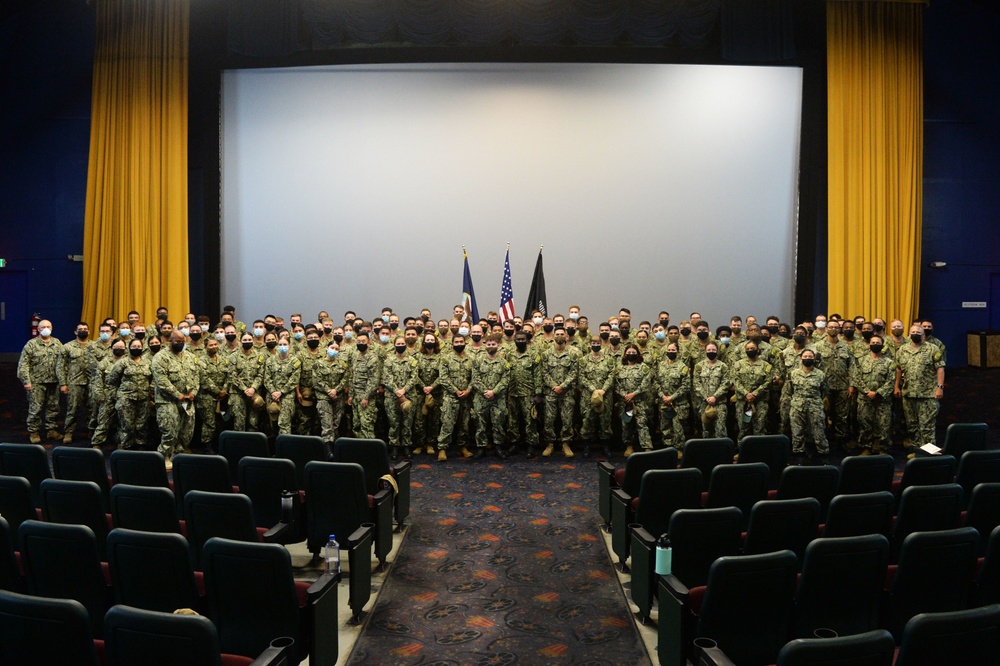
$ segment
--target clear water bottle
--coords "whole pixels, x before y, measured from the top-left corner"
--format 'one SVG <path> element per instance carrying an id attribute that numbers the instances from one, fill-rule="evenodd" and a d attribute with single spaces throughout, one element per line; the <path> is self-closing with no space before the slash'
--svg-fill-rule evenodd
<path id="1" fill-rule="evenodd" d="M 656 543 L 655 562 L 655 573 L 658 575 L 670 575 L 672 572 L 672 552 L 671 543 L 668 534 L 664 533 L 659 538 Z"/>
<path id="2" fill-rule="evenodd" d="M 325 548 L 325 552 L 326 574 L 339 574 L 341 570 L 340 553 L 339 543 L 336 540 L 335 535 L 331 534 Z"/>

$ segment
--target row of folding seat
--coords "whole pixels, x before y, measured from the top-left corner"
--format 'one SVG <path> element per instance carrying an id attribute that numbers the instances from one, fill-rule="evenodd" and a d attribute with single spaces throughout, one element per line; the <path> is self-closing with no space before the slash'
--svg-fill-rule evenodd
<path id="1" fill-rule="evenodd" d="M 294 581 L 289 552 L 279 545 L 236 541 L 214 537 L 204 544 L 200 571 L 196 571 L 194 557 L 187 539 L 174 532 L 148 532 L 116 528 L 106 536 L 107 559 L 102 560 L 94 532 L 86 525 L 53 523 L 30 520 L 21 523 L 17 536 L 19 565 L 24 574 L 23 581 L 15 581 L 14 589 L 37 597 L 77 600 L 86 610 L 93 638 L 102 637 L 104 614 L 113 603 L 162 612 L 189 608 L 210 618 L 218 630 L 222 651 L 252 657 L 265 650 L 272 639 L 288 636 L 296 641 L 296 662 L 311 654 L 320 659 L 316 664 L 336 661 L 337 585 L 340 576 L 323 574 L 315 583 Z M 0 518 L 0 535 L 10 533 L 6 522 Z M 0 542 L 11 539 L 0 536 Z"/>
<path id="2" fill-rule="evenodd" d="M 944 531 L 913 533 L 905 540 L 898 565 L 889 565 L 889 541 L 882 535 L 818 539 L 808 544 L 800 574 L 798 557 L 789 550 L 750 555 L 723 556 L 713 561 L 703 585 L 688 586 L 678 577 L 685 572 L 675 567 L 677 575 L 659 576 L 658 652 L 661 664 L 674 666 L 695 658 L 695 638 L 709 638 L 736 664 L 774 664 L 778 652 L 789 639 L 828 635 L 850 636 L 881 629 L 887 631 L 896 645 L 905 638 L 907 623 L 919 614 L 952 612 L 996 604 L 1000 599 L 1000 528 L 993 532 L 988 553 L 977 574 L 978 533 L 970 527 Z M 935 663 L 994 663 L 995 653 L 989 661 L 939 661 Z M 727 508 L 707 512 L 734 511 Z"/>

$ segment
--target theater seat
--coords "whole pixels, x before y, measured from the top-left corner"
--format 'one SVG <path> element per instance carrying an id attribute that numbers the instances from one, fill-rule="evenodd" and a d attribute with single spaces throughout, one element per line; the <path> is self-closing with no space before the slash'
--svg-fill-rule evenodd
<path id="1" fill-rule="evenodd" d="M 7 666 L 33 666 L 52 665 L 99 666 L 98 646 L 103 653 L 103 639 L 96 645 L 91 633 L 90 620 L 87 609 L 80 602 L 70 599 L 47 598 L 24 595 L 8 591 L 0 591 L 0 664 Z"/>

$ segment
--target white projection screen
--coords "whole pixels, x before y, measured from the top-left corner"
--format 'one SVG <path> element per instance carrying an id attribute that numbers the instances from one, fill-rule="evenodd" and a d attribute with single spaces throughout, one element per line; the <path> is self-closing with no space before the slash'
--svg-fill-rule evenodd
<path id="1" fill-rule="evenodd" d="M 222 301 L 236 306 L 242 319 L 301 311 L 308 322 L 323 308 L 337 321 L 348 308 L 369 319 L 386 305 L 405 316 L 428 306 L 436 318 L 448 316 L 462 294 L 463 246 L 467 248 L 480 316 L 498 308 L 505 249 L 509 242 L 515 309 L 522 314 L 539 249 L 542 245 L 549 310 L 554 315 L 576 302 L 595 323 L 628 306 L 636 323 L 666 309 L 676 323 L 697 309 L 714 327 L 734 314 L 791 317 L 794 288 L 802 72 L 800 68 L 640 64 L 490 63 L 340 66 L 226 71 L 223 83 L 223 130 Z"/>

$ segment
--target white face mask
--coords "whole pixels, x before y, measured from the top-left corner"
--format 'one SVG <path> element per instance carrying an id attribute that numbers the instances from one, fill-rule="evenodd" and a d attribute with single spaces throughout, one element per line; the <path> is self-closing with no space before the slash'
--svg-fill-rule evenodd
<path id="1" fill-rule="evenodd" d="M 51 335 L 51 329 L 49 328 L 43 328 L 39 330 L 40 337 L 47 338 Z"/>
<path id="2" fill-rule="evenodd" d="M 464 327 L 460 327 L 458 330 L 458 335 L 465 337 L 469 335 L 469 329 Z"/>
<path id="3" fill-rule="evenodd" d="M 541 326 L 543 323 L 543 318 L 537 317 L 532 320 L 535 326 Z"/>
<path id="4" fill-rule="evenodd" d="M 223 333 L 216 333 L 214 336 L 217 341 L 221 342 L 225 340 L 225 334 Z"/>

